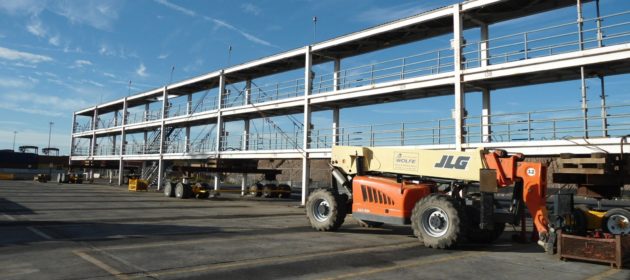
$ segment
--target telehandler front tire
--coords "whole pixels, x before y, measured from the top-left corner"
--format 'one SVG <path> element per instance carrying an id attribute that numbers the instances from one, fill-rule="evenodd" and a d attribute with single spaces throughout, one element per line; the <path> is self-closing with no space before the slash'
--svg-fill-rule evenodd
<path id="1" fill-rule="evenodd" d="M 319 231 L 336 231 L 343 223 L 347 213 L 347 202 L 345 198 L 334 191 L 326 189 L 317 189 L 309 195 L 306 205 L 306 215 L 312 227 Z"/>
<path id="2" fill-rule="evenodd" d="M 423 242 L 426 247 L 441 249 L 446 249 L 454 247 L 465 239 L 467 231 L 466 218 L 463 208 L 459 203 L 449 196 L 438 194 L 431 194 L 417 202 L 412 213 L 412 227 L 416 236 Z"/>

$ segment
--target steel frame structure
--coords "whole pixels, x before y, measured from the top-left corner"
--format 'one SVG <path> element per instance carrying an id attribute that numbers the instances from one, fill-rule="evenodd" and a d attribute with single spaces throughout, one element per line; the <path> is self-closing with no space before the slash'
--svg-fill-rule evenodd
<path id="1" fill-rule="evenodd" d="M 404 126 L 395 132 L 401 136 L 387 146 L 410 145 L 431 149 L 501 148 L 528 154 L 545 155 L 569 151 L 573 153 L 590 153 L 594 151 L 619 152 L 620 137 L 610 136 L 604 94 L 599 118 L 588 114 L 585 86 L 582 82 L 583 95 L 582 115 L 574 120 L 582 121 L 581 138 L 565 139 L 555 137 L 548 140 L 531 137 L 532 125 L 541 122 L 528 115 L 526 141 L 514 141 L 508 134 L 507 141 L 497 141 L 492 129 L 494 116 L 490 109 L 491 90 L 539 83 L 586 78 L 586 70 L 601 76 L 603 89 L 603 76 L 630 72 L 630 29 L 603 37 L 603 30 L 619 27 L 602 25 L 602 15 L 592 20 L 596 28 L 584 28 L 581 0 L 471 0 L 398 20 L 336 38 L 212 72 L 145 92 L 77 111 L 72 116 L 71 161 L 118 161 L 121 175 L 126 161 L 158 161 L 158 174 L 163 174 L 164 160 L 202 160 L 210 158 L 257 159 L 302 159 L 302 204 L 308 194 L 309 159 L 330 158 L 330 146 L 338 144 L 353 144 L 345 140 L 344 128 L 339 126 L 339 109 L 396 100 L 406 100 L 445 95 L 454 96 L 454 108 L 448 131 L 438 130 L 438 143 L 404 143 L 410 130 Z M 554 43 L 539 45 L 548 38 L 533 36 L 541 29 L 495 38 L 489 38 L 488 25 L 568 6 L 576 6 L 578 19 L 572 23 L 576 31 L 553 36 Z M 346 58 L 411 42 L 423 40 L 446 34 L 454 34 L 449 48 L 397 59 L 392 67 L 368 65 L 352 74 L 341 68 L 341 61 Z M 303 127 L 289 144 L 251 150 L 250 119 L 295 113 L 303 113 Z M 304 78 L 275 84 L 275 95 L 260 97 L 261 87 L 252 86 L 253 79 L 298 69 L 304 69 Z M 209 123 L 217 125 L 216 139 L 200 148 L 191 142 L 190 126 Z M 313 111 L 333 110 L 332 127 L 325 133 L 313 130 L 310 125 Z M 473 120 L 465 111 L 465 92 L 482 91 L 482 114 Z M 192 102 L 192 94 L 211 89 L 218 89 L 217 99 L 195 107 Z M 224 122 L 245 120 L 243 135 L 235 137 L 224 135 Z M 246 83 L 241 102 L 231 102 L 227 97 L 227 84 Z M 164 132 L 170 128 L 185 129 L 184 143 L 178 146 L 168 143 Z M 317 78 L 311 74 L 313 65 L 333 62 L 334 72 Z M 144 132 L 144 146 L 134 148 L 127 143 L 126 134 Z M 464 29 L 480 28 L 480 41 L 467 42 L 463 36 Z M 112 149 L 103 152 L 96 144 L 98 137 L 113 137 Z M 147 130 L 159 130 L 156 147 L 147 148 Z M 175 96 L 187 96 L 187 102 L 175 110 L 168 100 Z M 597 137 L 593 137 L 589 123 L 595 118 L 603 124 Z M 145 110 L 140 118 L 132 118 L 127 109 L 144 105 Z M 99 115 L 114 113 L 111 123 L 99 125 Z M 149 111 L 149 103 L 161 100 L 161 108 L 156 112 Z M 617 35 L 627 40 L 608 45 L 602 43 Z M 517 43 L 501 44 L 497 42 L 508 37 L 522 38 Z M 76 143 L 82 139 L 90 141 L 86 150 L 80 150 Z M 90 118 L 89 124 L 81 128 L 76 119 Z M 319 145 L 318 136 L 326 134 L 326 145 Z M 609 15 L 630 19 L 630 12 Z M 373 128 L 371 140 L 366 145 L 375 145 Z M 563 36 L 574 38 L 566 41 L 556 39 Z M 594 37 L 584 36 L 585 32 L 595 33 Z M 628 118 L 624 112 L 615 117 Z M 158 176 L 158 186 L 162 184 L 162 176 Z M 476 134 L 472 133 L 473 126 L 480 131 Z M 559 25 L 543 29 L 563 28 Z M 220 188 L 215 178 L 215 189 Z"/>

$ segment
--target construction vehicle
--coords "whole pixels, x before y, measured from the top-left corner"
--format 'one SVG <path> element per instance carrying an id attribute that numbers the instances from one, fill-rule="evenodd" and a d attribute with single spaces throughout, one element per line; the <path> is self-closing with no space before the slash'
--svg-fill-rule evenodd
<path id="1" fill-rule="evenodd" d="M 550 228 L 546 204 L 546 167 L 541 163 L 525 162 L 522 154 L 508 155 L 503 151 L 491 151 L 479 149 L 460 152 L 456 151 L 425 150 L 405 148 L 392 148 L 333 146 L 331 159 L 332 188 L 314 190 L 307 199 L 306 213 L 312 227 L 320 231 L 333 231 L 341 227 L 348 212 L 365 226 L 379 226 L 385 223 L 402 225 L 411 224 L 415 235 L 425 246 L 435 248 L 450 248 L 466 240 L 474 242 L 492 242 L 502 234 L 506 223 L 516 225 L 521 222 L 523 206 L 528 208 L 539 236 L 539 244 L 549 251 L 553 251 L 555 236 L 554 228 Z M 509 208 L 503 209 L 495 202 L 495 195 L 501 188 L 514 185 Z"/>
<path id="2" fill-rule="evenodd" d="M 538 232 L 538 242 L 548 253 L 555 253 L 556 241 L 579 240 L 577 247 L 584 248 L 585 244 L 598 244 L 611 243 L 603 239 L 623 235 L 630 234 L 630 210 L 622 208 L 602 209 L 600 200 L 621 196 L 623 185 L 630 183 L 630 172 L 623 169 L 629 162 L 623 155 L 599 154 L 574 156 L 562 154 L 558 161 L 561 166 L 553 175 L 555 183 L 576 184 L 578 195 L 598 199 L 598 207 L 593 209 L 583 205 L 574 206 L 573 193 L 560 193 L 553 195 L 553 212 L 549 213 L 546 205 L 547 195 L 547 168 L 543 163 L 526 162 L 522 154 L 509 155 L 504 151 L 479 149 L 460 152 L 455 151 L 426 150 L 407 148 L 378 148 L 333 146 L 330 164 L 333 178 L 331 188 L 317 190 L 311 193 L 306 204 L 306 213 L 312 227 L 320 231 L 333 231 L 341 227 L 348 212 L 364 227 L 378 227 L 385 223 L 404 225 L 411 224 L 415 236 L 429 248 L 450 248 L 466 240 L 473 242 L 491 242 L 501 236 L 506 224 L 521 225 L 524 233 L 524 206 L 528 209 L 534 223 L 534 230 Z M 509 207 L 502 209 L 495 199 L 499 189 L 513 186 Z M 590 255 L 590 250 L 559 252 L 562 256 Z M 608 247 L 598 245 L 602 252 Z M 598 260 L 590 256 L 582 259 Z"/>
<path id="3" fill-rule="evenodd" d="M 255 197 L 276 198 L 274 197 L 283 198 L 291 198 L 291 189 L 290 185 L 286 184 L 279 184 L 276 178 L 277 174 L 275 173 L 264 173 L 262 179 L 253 184 L 249 188 L 249 194 Z"/>
<path id="4" fill-rule="evenodd" d="M 57 176 L 57 183 L 81 184 L 83 183 L 84 175 L 79 173 L 74 173 L 70 172 L 68 173 L 58 173 Z"/>
<path id="5" fill-rule="evenodd" d="M 183 178 L 180 182 L 169 181 L 165 181 L 163 190 L 166 197 L 174 197 L 184 199 L 192 197 L 200 199 L 204 199 L 210 197 L 211 192 L 211 188 L 207 183 L 203 182 L 190 183 L 187 178 Z"/>

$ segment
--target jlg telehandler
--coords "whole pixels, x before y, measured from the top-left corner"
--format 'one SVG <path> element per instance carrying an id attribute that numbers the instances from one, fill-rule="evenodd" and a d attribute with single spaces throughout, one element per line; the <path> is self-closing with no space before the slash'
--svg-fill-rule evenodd
<path id="1" fill-rule="evenodd" d="M 405 148 L 379 148 L 336 146 L 332 149 L 331 164 L 333 181 L 332 188 L 315 190 L 309 196 L 306 205 L 307 216 L 313 228 L 322 231 L 334 231 L 343 224 L 346 214 L 350 213 L 364 225 L 378 226 L 384 223 L 404 225 L 411 224 L 415 235 L 429 248 L 449 248 L 466 240 L 474 242 L 491 242 L 500 236 L 506 224 L 518 224 L 523 214 L 522 207 L 526 206 L 533 219 L 535 227 L 539 234 L 539 243 L 547 250 L 553 251 L 555 237 L 553 228 L 550 229 L 546 203 L 546 169 L 543 164 L 523 161 L 523 155 L 508 155 L 503 151 L 491 151 L 480 149 L 461 152 L 455 151 L 425 150 Z M 514 186 L 509 208 L 501 208 L 494 199 L 499 188 Z"/>

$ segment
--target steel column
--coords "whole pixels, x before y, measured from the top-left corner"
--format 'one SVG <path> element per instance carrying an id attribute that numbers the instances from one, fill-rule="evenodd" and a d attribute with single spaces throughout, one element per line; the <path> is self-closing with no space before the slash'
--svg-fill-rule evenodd
<path id="1" fill-rule="evenodd" d="M 577 0 L 577 20 L 578 34 L 579 50 L 584 50 L 584 46 L 583 21 L 583 17 L 582 2 L 581 0 Z"/>
<path id="2" fill-rule="evenodd" d="M 247 187 L 248 180 L 247 179 L 247 173 L 243 173 L 242 175 L 241 186 L 241 196 L 245 196 L 246 191 Z"/>
<path id="3" fill-rule="evenodd" d="M 465 132 L 464 122 L 465 112 L 465 94 L 462 79 L 462 67 L 461 63 L 462 59 L 462 47 L 463 25 L 462 15 L 460 13 L 460 5 L 456 3 L 453 7 L 453 18 L 454 36 L 452 42 L 454 61 L 454 96 L 455 96 L 453 117 L 455 121 L 455 149 L 459 151 L 463 150 L 462 146 L 465 140 L 464 136 Z"/>
<path id="4" fill-rule="evenodd" d="M 605 86 L 604 76 L 603 75 L 599 75 L 600 82 L 601 86 L 601 97 L 600 95 L 601 101 L 601 109 L 602 129 L 602 136 L 604 137 L 608 137 L 608 131 L 607 114 Z"/>
<path id="5" fill-rule="evenodd" d="M 484 88 L 482 91 L 482 142 L 486 143 L 491 142 L 491 133 L 492 135 L 491 126 L 491 97 L 489 88 Z"/>
<path id="6" fill-rule="evenodd" d="M 332 119 L 332 143 L 330 144 L 334 145 L 332 146 L 339 145 L 339 129 L 340 109 L 337 107 L 331 110 L 333 114 Z"/>
<path id="7" fill-rule="evenodd" d="M 223 100 L 223 96 L 225 93 L 225 75 L 223 70 L 222 70 L 219 77 L 219 81 L 218 102 L 216 130 L 216 143 L 215 143 L 217 163 L 217 168 L 221 164 L 219 163 L 220 153 L 222 145 L 221 146 L 222 137 L 224 133 L 224 130 L 222 116 L 223 105 L 222 107 Z M 217 191 L 220 189 L 219 179 L 220 180 L 218 172 L 214 175 L 214 190 Z"/>
<path id="8" fill-rule="evenodd" d="M 483 67 L 490 65 L 489 60 L 489 33 L 488 24 L 484 24 L 486 23 L 480 25 L 480 43 L 479 47 L 480 55 L 480 66 Z"/>
<path id="9" fill-rule="evenodd" d="M 192 94 L 188 94 L 187 99 L 187 111 L 186 111 L 188 115 L 192 114 L 193 113 L 192 102 Z"/>
<path id="10" fill-rule="evenodd" d="M 596 15 L 597 19 L 596 23 L 597 27 L 597 37 L 598 47 L 603 47 L 603 42 L 602 23 L 600 11 L 600 0 L 595 0 L 596 10 Z"/>
<path id="11" fill-rule="evenodd" d="M 90 145 L 90 149 L 89 156 L 91 156 L 93 158 L 95 155 L 95 147 L 97 146 L 96 141 L 96 135 L 95 131 L 98 127 L 98 106 L 96 106 L 94 110 L 92 125 L 92 135 Z"/>
<path id="12" fill-rule="evenodd" d="M 185 143 L 184 141 L 185 146 L 183 152 L 185 153 L 189 153 L 191 149 L 190 148 L 191 144 L 190 137 L 191 130 L 190 126 L 186 126 L 185 131 Z"/>
<path id="13" fill-rule="evenodd" d="M 249 144 L 250 124 L 250 120 L 245 118 L 244 123 L 243 135 L 242 137 L 241 150 L 245 151 L 248 150 L 249 150 Z"/>
<path id="14" fill-rule="evenodd" d="M 309 98 L 312 91 L 312 58 L 311 47 L 310 45 L 306 47 L 305 54 L 305 67 L 304 79 L 305 83 L 304 94 L 304 120 L 302 156 L 302 189 L 301 204 L 305 206 L 310 180 L 310 163 L 308 159 L 308 152 L 310 139 L 311 121 L 311 110 L 309 102 L 310 102 Z"/>
<path id="15" fill-rule="evenodd" d="M 123 183 L 124 165 L 124 158 L 126 143 L 127 145 L 126 139 L 126 135 L 127 115 L 128 117 L 127 110 L 127 97 L 125 97 L 123 101 L 123 112 L 121 124 L 122 125 L 121 132 L 121 142 L 119 156 L 119 165 L 118 180 L 118 184 L 120 187 Z"/>
<path id="16" fill-rule="evenodd" d="M 245 95 L 244 104 L 247 105 L 251 104 L 251 79 L 247 79 L 245 85 Z"/>
<path id="17" fill-rule="evenodd" d="M 340 90 L 340 78 L 341 62 L 340 58 L 336 58 L 334 59 L 333 80 L 333 91 L 337 91 Z"/>
<path id="18" fill-rule="evenodd" d="M 588 138 L 589 137 L 588 126 L 588 116 L 587 91 L 586 78 L 585 69 L 582 65 L 582 67 L 580 67 L 581 81 L 581 103 L 583 116 L 583 121 L 584 137 Z"/>
<path id="19" fill-rule="evenodd" d="M 71 165 L 71 161 L 70 158 L 74 155 L 75 143 L 75 138 L 73 134 L 75 133 L 76 127 L 76 113 L 73 113 L 72 119 L 71 134 L 71 140 L 70 151 L 69 153 L 70 155 L 68 164 Z M 14 132 L 14 141 L 13 141 L 15 144 L 15 133 L 17 132 Z M 15 152 L 15 146 L 14 144 L 13 149 Z"/>
<path id="20" fill-rule="evenodd" d="M 166 109 L 167 111 L 168 99 L 167 86 L 163 86 L 163 93 L 162 108 L 160 126 L 160 141 L 159 152 L 158 167 L 157 174 L 158 178 L 157 185 L 157 189 L 160 190 L 162 185 L 162 181 L 164 166 L 163 160 L 165 135 L 164 133 L 165 127 Z"/>

